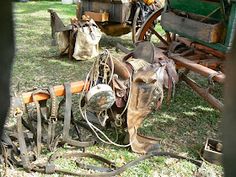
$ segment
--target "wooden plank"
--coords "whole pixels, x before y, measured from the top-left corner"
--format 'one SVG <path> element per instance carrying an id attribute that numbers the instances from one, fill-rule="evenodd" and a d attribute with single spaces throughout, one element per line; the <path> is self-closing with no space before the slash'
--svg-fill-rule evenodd
<path id="1" fill-rule="evenodd" d="M 104 22 L 109 21 L 109 13 L 105 12 L 99 12 L 85 11 L 85 15 L 90 17 L 91 18 L 96 22 Z"/>

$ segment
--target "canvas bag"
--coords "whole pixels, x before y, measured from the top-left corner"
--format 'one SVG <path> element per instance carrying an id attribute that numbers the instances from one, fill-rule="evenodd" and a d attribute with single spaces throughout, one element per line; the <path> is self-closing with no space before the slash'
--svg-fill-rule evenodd
<path id="1" fill-rule="evenodd" d="M 64 54 L 68 54 L 69 48 L 69 30 L 66 31 L 58 32 L 57 31 L 56 36 L 57 42 L 59 50 L 61 55 Z"/>
<path id="2" fill-rule="evenodd" d="M 90 59 L 94 57 L 98 56 L 99 52 L 98 51 L 98 44 L 101 38 L 101 32 L 100 30 L 94 21 L 94 20 L 91 19 L 91 20 L 84 22 L 79 22 L 78 29 L 77 33 L 76 38 L 73 56 L 76 60 L 85 60 Z"/>

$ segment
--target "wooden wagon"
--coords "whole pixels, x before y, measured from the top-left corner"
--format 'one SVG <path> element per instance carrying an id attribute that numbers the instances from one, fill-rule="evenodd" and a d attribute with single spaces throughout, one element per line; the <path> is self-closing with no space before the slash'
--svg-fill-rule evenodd
<path id="1" fill-rule="evenodd" d="M 174 60 L 178 68 L 185 69 L 181 74 L 181 78 L 194 90 L 214 107 L 222 111 L 223 109 L 223 104 L 211 94 L 210 86 L 205 89 L 201 87 L 186 75 L 191 71 L 195 72 L 209 79 L 209 83 L 213 83 L 213 81 L 220 83 L 225 83 L 224 64 L 226 55 L 232 46 L 232 42 L 236 27 L 236 1 L 218 0 L 167 0 L 164 7 L 153 12 L 145 22 L 139 29 L 136 41 L 149 40 L 155 43 L 159 48 L 163 50 L 166 55 Z"/>
<path id="2" fill-rule="evenodd" d="M 163 6 L 165 0 L 84 0 L 78 3 L 77 12 L 77 16 L 80 20 L 82 15 L 86 15 L 94 19 L 103 32 L 108 35 L 114 36 L 118 36 L 132 32 L 132 39 L 135 43 L 137 29 L 140 27 L 153 12 Z"/>
<path id="3" fill-rule="evenodd" d="M 152 4 L 148 5 L 143 1 L 111 0 L 113 1 L 103 0 L 83 0 L 78 6 L 78 18 L 83 14 L 89 15 L 96 20 L 98 24 L 105 33 L 112 35 L 120 35 L 128 32 L 133 31 L 133 42 L 148 40 L 154 43 L 168 57 L 174 60 L 178 68 L 182 68 L 185 72 L 181 72 L 181 78 L 194 90 L 215 108 L 222 111 L 223 107 L 223 103 L 214 97 L 211 93 L 210 85 L 215 81 L 223 84 L 225 79 L 224 68 L 224 64 L 227 52 L 230 50 L 236 27 L 236 0 L 166 0 L 163 8 L 160 8 L 162 3 Z M 209 83 L 209 87 L 205 89 L 201 87 L 187 76 L 190 70 L 208 78 Z M 143 5 L 151 9 L 142 11 Z M 56 25 L 65 28 L 62 24 Z M 63 90 L 59 90 L 60 96 Z M 142 15 L 147 13 L 145 17 Z M 156 6 L 151 8 L 152 5 Z M 28 101 L 30 98 L 26 98 Z"/>

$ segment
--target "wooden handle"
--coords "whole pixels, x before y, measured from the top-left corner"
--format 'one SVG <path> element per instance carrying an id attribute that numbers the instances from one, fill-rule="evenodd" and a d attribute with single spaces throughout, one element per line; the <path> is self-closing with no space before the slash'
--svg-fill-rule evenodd
<path id="1" fill-rule="evenodd" d="M 79 93 L 83 91 L 84 86 L 87 86 L 86 87 L 85 91 L 86 90 L 88 89 L 89 84 L 84 85 L 86 84 L 85 83 L 84 81 L 79 81 L 70 83 L 71 85 L 71 92 L 74 93 Z M 54 91 L 56 96 L 63 96 L 65 94 L 65 90 L 63 85 L 57 85 L 59 86 L 54 86 Z M 24 103 L 27 104 L 33 102 L 32 93 L 33 92 L 26 92 L 28 93 L 23 93 L 22 95 Z M 37 94 L 36 92 L 35 97 L 35 99 L 38 101 L 46 100 L 50 98 L 49 95 L 43 93 L 39 93 Z"/>

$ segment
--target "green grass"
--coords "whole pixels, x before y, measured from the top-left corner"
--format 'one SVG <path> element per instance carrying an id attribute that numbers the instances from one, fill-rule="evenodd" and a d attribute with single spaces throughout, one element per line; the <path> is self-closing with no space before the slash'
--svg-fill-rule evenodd
<path id="1" fill-rule="evenodd" d="M 47 9 L 51 8 L 57 11 L 65 24 L 68 24 L 71 17 L 75 16 L 75 5 L 63 5 L 59 2 L 48 2 L 46 1 L 34 2 L 24 3 L 14 3 L 15 32 L 16 40 L 16 55 L 13 69 L 11 89 L 12 93 L 18 91 L 23 92 L 35 87 L 47 87 L 50 85 L 55 85 L 84 79 L 93 61 L 85 61 L 81 62 L 75 61 L 71 61 L 65 57 L 60 59 L 57 47 L 51 47 L 50 28 L 50 18 Z M 169 107 L 165 102 L 160 110 L 152 113 L 145 121 L 140 131 L 144 134 L 161 138 L 160 144 L 162 150 L 176 152 L 199 160 L 199 153 L 207 137 L 218 139 L 221 137 L 220 128 L 221 114 L 212 108 L 198 96 L 189 89 L 184 83 L 180 82 L 176 87 L 176 94 Z M 180 161 L 162 157 L 147 160 L 134 167 L 129 169 L 119 176 L 196 176 L 196 173 L 205 175 L 209 173 L 214 174 L 217 176 L 222 176 L 222 168 L 218 166 L 212 165 L 205 163 L 198 173 L 196 166 L 186 161 Z M 129 148 L 120 148 L 101 144 L 85 149 L 89 152 L 101 155 L 115 162 L 119 166 L 138 157 L 139 155 L 131 152 Z M 114 57 L 122 57 L 123 53 L 116 53 L 114 47 L 118 41 L 127 47 L 132 48 L 131 35 L 129 34 L 121 37 L 115 37 L 103 36 L 100 45 L 101 51 L 108 48 Z M 72 170 L 76 170 L 75 163 L 59 159 L 57 164 Z M 25 176 L 31 175 L 20 170 L 18 174 Z M 206 80 L 196 77 L 202 84 L 206 84 Z M 74 105 L 75 111 L 78 100 L 74 99 Z M 37 173 L 36 176 L 48 176 Z M 217 86 L 219 92 L 222 88 Z"/>

